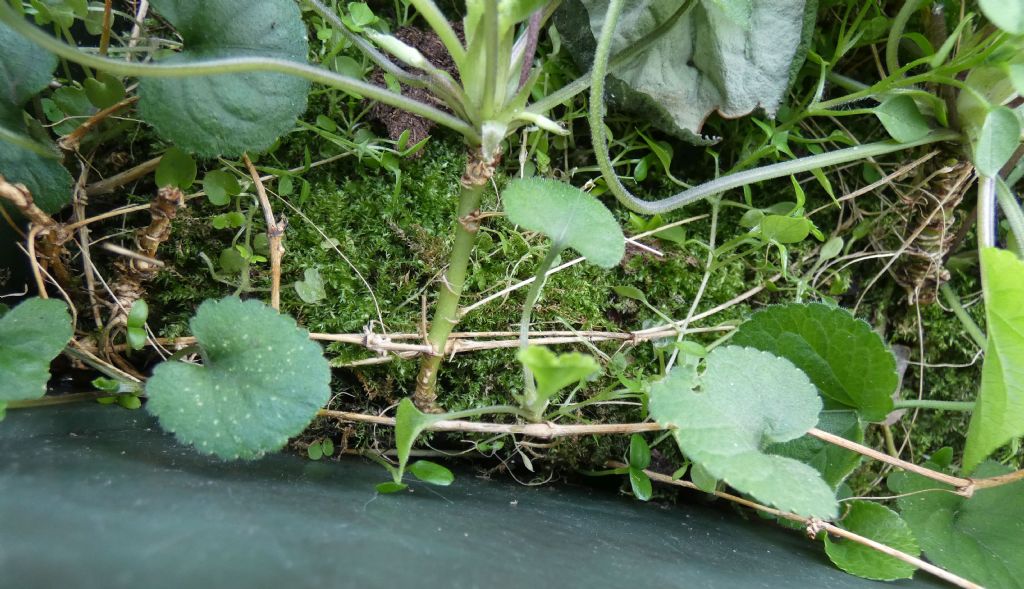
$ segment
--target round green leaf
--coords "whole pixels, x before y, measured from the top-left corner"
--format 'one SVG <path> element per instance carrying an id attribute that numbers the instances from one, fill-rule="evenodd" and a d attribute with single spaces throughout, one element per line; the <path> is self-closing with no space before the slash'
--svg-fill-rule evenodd
<path id="1" fill-rule="evenodd" d="M 329 438 L 325 438 L 321 443 L 322 450 L 324 455 L 329 457 L 333 455 L 335 450 L 334 443 Z"/>
<path id="2" fill-rule="evenodd" d="M 157 366 L 146 385 L 147 409 L 158 417 L 162 426 L 175 434 L 181 442 L 194 445 L 200 452 L 214 454 L 222 458 L 254 458 L 283 447 L 289 438 L 302 432 L 329 397 L 330 370 L 320 348 L 291 318 L 280 314 L 258 301 L 229 297 L 216 301 L 203 302 L 189 325 L 202 350 L 203 366 L 179 362 L 166 362 Z"/>
<path id="3" fill-rule="evenodd" d="M 35 399 L 44 396 L 50 376 L 49 367 L 51 362 L 65 347 L 73 335 L 71 321 L 66 304 L 61 300 L 30 298 L 0 317 L 0 398 L 0 402 L 15 400 Z"/>
<path id="4" fill-rule="evenodd" d="M 929 133 L 931 129 L 926 119 L 921 113 L 913 99 L 909 95 L 901 94 L 887 99 L 875 108 L 875 114 L 891 137 L 901 143 L 907 143 L 920 139 Z"/>
<path id="5" fill-rule="evenodd" d="M 247 262 L 235 248 L 225 248 L 221 253 L 218 260 L 220 267 L 225 271 L 231 273 L 239 272 L 246 267 Z"/>
<path id="6" fill-rule="evenodd" d="M 676 366 L 666 379 L 652 386 L 649 403 L 650 416 L 664 427 L 675 427 L 673 434 L 682 452 L 696 464 L 701 465 L 711 477 L 720 480 L 766 504 L 807 516 L 831 518 L 838 514 L 835 494 L 814 468 L 792 459 L 764 453 L 766 445 L 799 438 L 816 425 L 822 403 L 808 377 L 787 360 L 755 349 L 730 346 L 716 349 L 707 356 L 705 373 L 698 374 L 692 365 Z"/>
<path id="7" fill-rule="evenodd" d="M 527 229 L 540 232 L 548 236 L 556 247 L 570 247 L 576 250 L 592 263 L 601 267 L 610 268 L 618 264 L 624 254 L 625 243 L 622 231 L 611 212 L 594 197 L 564 182 L 541 178 L 514 179 L 506 188 L 502 196 L 506 213 L 512 222 Z"/>
<path id="8" fill-rule="evenodd" d="M 823 395 L 846 406 L 856 408 L 863 418 L 869 421 L 882 421 L 892 409 L 892 395 L 898 384 L 895 359 L 890 350 L 866 322 L 857 319 L 846 310 L 818 303 L 808 304 L 794 304 L 772 307 L 756 313 L 738 329 L 732 340 L 737 345 L 753 347 L 786 358 L 808 375 Z"/>
<path id="9" fill-rule="evenodd" d="M 139 87 L 139 114 L 164 138 L 189 151 L 205 157 L 220 155 L 235 156 L 245 151 L 258 152 L 270 147 L 276 139 L 293 128 L 297 117 L 305 111 L 309 81 L 277 73 L 251 72 L 181 78 L 142 78 Z M 185 63 L 243 56 L 260 56 L 305 62 L 308 50 L 307 34 L 298 5 L 290 0 L 265 0 L 247 3 L 243 6 L 232 0 L 209 0 L 202 2 L 187 0 L 152 0 L 153 8 L 177 29 L 184 42 L 184 51 L 165 59 L 163 63 Z"/>
<path id="10" fill-rule="evenodd" d="M 801 242 L 809 236 L 812 225 L 806 217 L 792 217 L 774 214 L 765 216 L 760 222 L 760 231 L 762 239 L 784 244 Z"/>
<path id="11" fill-rule="evenodd" d="M 226 172 L 219 170 L 214 170 L 205 174 L 202 182 L 203 188 L 210 203 L 220 207 L 229 204 L 231 198 L 235 196 L 241 192 L 241 188 L 235 176 Z"/>
<path id="12" fill-rule="evenodd" d="M 454 475 L 450 470 L 443 466 L 426 460 L 420 460 L 409 465 L 408 469 L 410 473 L 418 479 L 424 482 L 435 485 L 446 486 L 450 485 L 454 480 Z"/>
<path id="13" fill-rule="evenodd" d="M 196 177 L 197 169 L 194 159 L 187 153 L 176 147 L 171 147 L 162 156 L 155 172 L 155 180 L 158 187 L 175 186 L 183 190 L 188 189 L 193 183 Z"/>
<path id="14" fill-rule="evenodd" d="M 87 78 L 83 83 L 85 93 L 92 105 L 101 109 L 107 108 L 116 104 L 124 98 L 126 94 L 125 88 L 120 79 L 110 74 L 103 72 L 98 72 L 96 76 L 91 78 Z"/>
<path id="15" fill-rule="evenodd" d="M 980 174 L 987 176 L 995 176 L 1009 159 L 1019 144 L 1021 131 L 1020 121 L 1012 110 L 1007 107 L 995 107 L 988 112 L 978 134 L 974 150 L 974 164 Z"/>
<path id="16" fill-rule="evenodd" d="M 310 459 L 316 461 L 323 457 L 323 449 L 322 445 L 318 442 L 314 442 L 307 447 L 307 454 Z"/>
<path id="17" fill-rule="evenodd" d="M 980 0 L 979 5 L 984 15 L 994 24 L 1001 29 L 1016 35 L 1024 34 L 1024 0 Z"/>
<path id="18" fill-rule="evenodd" d="M 845 529 L 915 557 L 920 555 L 920 548 L 909 527 L 896 512 L 878 503 L 869 501 L 853 501 L 840 525 Z M 868 579 L 888 581 L 911 578 L 916 567 L 864 545 L 848 540 L 834 541 L 826 535 L 824 541 L 826 553 L 835 565 L 848 573 Z"/>
<path id="19" fill-rule="evenodd" d="M 138 299 L 133 304 L 127 317 L 127 325 L 130 327 L 143 327 L 148 317 L 148 303 L 143 299 Z"/>

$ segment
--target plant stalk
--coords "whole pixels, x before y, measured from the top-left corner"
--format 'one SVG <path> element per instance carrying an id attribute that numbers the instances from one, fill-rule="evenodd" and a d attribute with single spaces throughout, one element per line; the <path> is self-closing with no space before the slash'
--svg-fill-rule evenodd
<path id="1" fill-rule="evenodd" d="M 944 283 L 940 287 L 941 294 L 956 316 L 961 322 L 964 328 L 979 348 L 985 349 L 987 345 L 987 337 L 970 315 L 968 314 L 956 292 L 950 287 L 948 283 Z"/>
<path id="2" fill-rule="evenodd" d="M 951 401 L 920 399 L 902 399 L 900 400 L 895 400 L 893 405 L 894 409 L 931 409 L 944 411 L 965 412 L 969 412 L 973 411 L 975 403 L 970 401 Z"/>
<path id="3" fill-rule="evenodd" d="M 493 173 L 495 162 L 485 162 L 478 150 L 473 150 L 467 162 L 466 170 L 461 180 L 461 190 L 455 229 L 455 241 L 450 255 L 448 269 L 443 278 L 426 342 L 432 347 L 432 352 L 421 361 L 413 402 L 421 411 L 434 413 L 441 412 L 436 403 L 436 387 L 437 373 L 443 358 L 448 338 L 459 319 L 458 307 L 465 281 L 468 263 L 474 246 L 481 221 L 478 208 L 484 189 Z"/>
<path id="4" fill-rule="evenodd" d="M 564 247 L 557 243 L 552 243 L 551 247 L 535 273 L 534 280 L 529 289 L 524 304 L 520 324 L 519 346 L 521 351 L 527 348 L 529 340 L 529 332 L 532 316 L 532 312 L 546 281 L 546 274 L 560 254 Z M 540 421 L 540 415 L 543 411 L 543 407 L 536 407 L 537 401 L 536 387 L 532 371 L 524 364 L 522 368 L 524 379 L 524 394 L 523 401 L 525 406 L 532 416 L 532 421 Z"/>

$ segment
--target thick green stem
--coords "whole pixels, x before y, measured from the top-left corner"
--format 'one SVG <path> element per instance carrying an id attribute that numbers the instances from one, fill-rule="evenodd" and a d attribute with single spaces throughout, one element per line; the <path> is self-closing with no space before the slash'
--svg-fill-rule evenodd
<path id="1" fill-rule="evenodd" d="M 1008 222 L 1012 234 L 1016 241 L 1017 249 L 1016 253 L 1020 259 L 1024 259 L 1024 210 L 1018 202 L 1009 186 L 1001 179 L 997 179 L 997 188 L 996 192 L 998 204 Z"/>
<path id="2" fill-rule="evenodd" d="M 537 301 L 545 283 L 547 273 L 565 247 L 554 242 L 535 273 L 534 280 L 527 294 L 521 316 L 519 341 L 521 350 L 525 350 L 528 346 L 529 332 L 532 316 L 532 311 Z M 545 407 L 537 407 L 537 401 L 536 388 L 532 372 L 524 363 L 523 367 L 524 383 L 524 392 L 523 401 L 525 406 L 532 416 L 531 421 L 539 421 L 540 415 Z"/>
<path id="3" fill-rule="evenodd" d="M 448 338 L 458 320 L 458 306 L 465 280 L 469 259 L 476 240 L 480 222 L 478 207 L 484 189 L 493 173 L 494 162 L 484 162 L 478 152 L 471 154 L 461 181 L 462 185 L 458 210 L 458 218 L 455 225 L 455 241 L 450 255 L 448 268 L 441 285 L 427 340 L 434 351 L 422 360 L 413 401 L 420 410 L 428 412 L 440 412 L 436 402 L 436 385 L 437 373 L 444 356 Z"/>
<path id="4" fill-rule="evenodd" d="M 929 409 L 960 412 L 971 412 L 974 408 L 974 402 L 966 401 L 953 401 L 931 400 L 923 399 L 919 400 L 915 399 L 894 400 L 894 409 Z"/>

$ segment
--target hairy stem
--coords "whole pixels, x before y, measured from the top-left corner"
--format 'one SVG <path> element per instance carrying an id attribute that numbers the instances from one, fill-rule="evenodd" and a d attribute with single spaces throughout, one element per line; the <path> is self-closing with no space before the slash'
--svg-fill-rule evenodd
<path id="1" fill-rule="evenodd" d="M 960 412 L 972 412 L 976 403 L 969 401 L 950 401 L 919 399 L 903 399 L 894 401 L 893 405 L 894 409 L 918 409 L 916 408 Z"/>
<path id="2" fill-rule="evenodd" d="M 442 361 L 448 338 L 458 320 L 458 306 L 465 280 L 468 263 L 476 240 L 480 222 L 478 207 L 483 191 L 493 172 L 494 162 L 484 162 L 476 151 L 470 157 L 466 165 L 466 171 L 461 180 L 462 185 L 455 229 L 455 241 L 450 255 L 448 269 L 442 281 L 427 341 L 433 352 L 422 359 L 413 400 L 417 407 L 423 411 L 438 412 L 436 401 L 436 386 L 437 372 Z"/>
<path id="3" fill-rule="evenodd" d="M 519 346 L 522 351 L 527 348 L 529 340 L 529 330 L 532 317 L 532 312 L 546 281 L 546 275 L 564 248 L 559 244 L 553 243 L 548 252 L 535 273 L 534 280 L 527 293 L 522 312 L 520 324 Z M 536 388 L 532 371 L 524 364 L 522 368 L 524 379 L 524 404 L 531 414 L 531 421 L 539 421 L 540 415 L 543 411 L 544 407 L 536 407 L 537 401 Z"/>

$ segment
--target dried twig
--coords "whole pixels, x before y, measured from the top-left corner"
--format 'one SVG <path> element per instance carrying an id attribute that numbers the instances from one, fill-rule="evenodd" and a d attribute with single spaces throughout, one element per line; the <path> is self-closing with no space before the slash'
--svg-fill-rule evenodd
<path id="1" fill-rule="evenodd" d="M 916 567 L 957 586 L 969 589 L 983 589 L 981 586 L 923 560 L 868 538 L 841 528 L 830 523 L 769 507 L 729 493 L 714 491 L 714 495 L 723 499 L 769 514 L 802 524 L 807 527 L 808 534 L 812 539 L 817 537 L 819 531 L 824 531 L 830 534 L 844 538 L 872 548 Z M 650 479 L 657 482 L 686 488 L 703 492 L 694 484 L 688 481 L 674 479 L 664 474 L 649 470 L 644 470 Z M 605 465 L 610 468 L 624 468 L 626 464 L 615 461 L 610 461 Z"/>
<path id="2" fill-rule="evenodd" d="M 132 96 L 121 101 L 111 106 L 97 112 L 91 116 L 82 124 L 73 131 L 59 140 L 57 145 L 62 149 L 69 151 L 77 151 L 80 143 L 84 136 L 114 113 L 138 101 L 139 96 Z"/>
<path id="3" fill-rule="evenodd" d="M 284 251 L 283 242 L 283 236 L 287 224 L 284 218 L 279 221 L 275 220 L 269 199 L 260 176 L 247 154 L 243 154 L 243 160 L 252 178 L 263 211 L 267 229 L 271 270 L 271 305 L 275 310 L 279 310 L 280 306 L 281 272 L 281 262 Z"/>
<path id="4" fill-rule="evenodd" d="M 162 155 L 146 161 L 120 173 L 89 185 L 85 189 L 87 196 L 93 196 L 107 194 L 113 192 L 122 186 L 145 177 L 156 169 L 162 157 Z M 131 211 L 145 210 L 146 205 L 131 207 Z M 115 209 L 110 216 L 115 216 L 120 209 Z M 90 222 L 101 219 L 88 220 Z"/>

